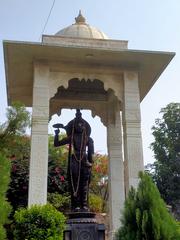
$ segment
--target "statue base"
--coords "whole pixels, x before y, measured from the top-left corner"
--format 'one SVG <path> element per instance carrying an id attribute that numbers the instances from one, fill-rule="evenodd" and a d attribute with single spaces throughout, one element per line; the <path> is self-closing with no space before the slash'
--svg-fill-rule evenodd
<path id="1" fill-rule="evenodd" d="M 90 212 L 74 212 L 67 214 L 69 215 L 69 219 L 67 220 L 67 224 L 66 229 L 64 232 L 64 240 L 105 240 L 105 225 L 103 224 L 98 224 L 95 218 L 95 215 L 97 214 Z"/>

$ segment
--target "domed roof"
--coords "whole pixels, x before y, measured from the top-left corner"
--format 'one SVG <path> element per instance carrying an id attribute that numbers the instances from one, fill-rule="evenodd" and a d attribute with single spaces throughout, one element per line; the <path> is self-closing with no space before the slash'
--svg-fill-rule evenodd
<path id="1" fill-rule="evenodd" d="M 91 26 L 86 23 L 86 19 L 83 16 L 81 12 L 82 11 L 79 11 L 79 15 L 75 19 L 76 22 L 73 24 L 57 32 L 55 35 L 58 36 L 72 37 L 77 38 L 83 38 L 100 39 L 108 39 L 108 37 L 101 31 L 96 28 Z"/>

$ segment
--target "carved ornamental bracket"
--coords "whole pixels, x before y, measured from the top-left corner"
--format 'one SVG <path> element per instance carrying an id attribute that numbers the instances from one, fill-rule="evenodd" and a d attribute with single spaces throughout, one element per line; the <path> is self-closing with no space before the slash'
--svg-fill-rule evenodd
<path id="1" fill-rule="evenodd" d="M 50 75 L 49 87 L 50 105 L 50 118 L 54 114 L 61 115 L 61 109 L 65 108 L 74 109 L 72 108 L 88 109 L 92 111 L 92 117 L 99 116 L 103 124 L 107 126 L 109 114 L 108 115 L 109 101 L 111 101 L 111 122 L 113 122 L 115 118 L 113 115 L 116 111 L 115 108 L 120 110 L 120 103 L 122 100 L 122 85 L 121 76 L 113 75 L 93 74 L 66 73 L 60 72 L 51 72 Z M 73 93 L 71 86 L 72 79 L 74 79 L 79 82 L 79 86 L 81 81 L 84 86 L 87 84 L 85 90 L 78 88 L 79 92 L 77 91 Z M 100 82 L 103 87 L 96 89 L 96 84 L 100 85 Z M 91 88 L 88 93 L 87 88 L 88 84 Z M 94 83 L 94 88 L 92 87 Z"/>

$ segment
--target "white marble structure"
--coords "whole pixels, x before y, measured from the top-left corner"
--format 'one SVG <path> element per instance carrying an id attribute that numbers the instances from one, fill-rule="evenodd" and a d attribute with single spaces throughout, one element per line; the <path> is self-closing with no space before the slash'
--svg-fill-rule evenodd
<path id="1" fill-rule="evenodd" d="M 29 207 L 33 204 L 45 204 L 47 197 L 47 177 L 48 155 L 48 122 L 50 117 L 56 113 L 60 113 L 62 108 L 77 108 L 90 109 L 93 116 L 98 115 L 103 123 L 107 128 L 107 137 L 109 160 L 109 202 L 111 231 L 113 232 L 119 228 L 121 211 L 123 207 L 124 200 L 130 186 L 136 187 L 138 183 L 138 172 L 143 169 L 143 162 L 141 128 L 140 103 L 163 71 L 174 55 L 174 53 L 130 50 L 127 47 L 127 41 L 113 40 L 107 39 L 106 35 L 100 31 L 86 24 L 84 17 L 80 14 L 76 19 L 76 23 L 60 31 L 55 35 L 51 36 L 43 35 L 41 43 L 24 42 L 4 41 L 4 48 L 6 72 L 8 99 L 9 105 L 13 101 L 18 100 L 22 101 L 27 106 L 33 108 L 32 119 L 31 152 L 30 171 L 29 194 Z"/>

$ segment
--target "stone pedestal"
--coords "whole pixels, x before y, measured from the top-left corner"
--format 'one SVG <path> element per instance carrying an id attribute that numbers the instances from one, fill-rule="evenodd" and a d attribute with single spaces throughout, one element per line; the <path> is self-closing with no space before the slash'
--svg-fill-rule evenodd
<path id="1" fill-rule="evenodd" d="M 105 240 L 105 228 L 104 224 L 98 224 L 96 221 L 95 217 L 95 213 L 88 212 L 86 213 L 80 213 L 76 212 L 78 213 L 71 213 L 69 214 L 69 218 L 67 222 L 67 226 L 65 231 L 64 232 L 64 240 Z"/>

